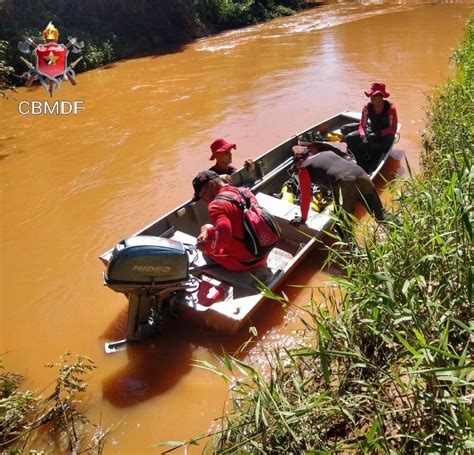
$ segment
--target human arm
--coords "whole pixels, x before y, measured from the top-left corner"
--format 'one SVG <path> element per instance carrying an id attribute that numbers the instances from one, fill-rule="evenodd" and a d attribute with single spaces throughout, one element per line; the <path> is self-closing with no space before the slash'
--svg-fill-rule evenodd
<path id="1" fill-rule="evenodd" d="M 201 231 L 197 239 L 197 248 L 203 251 L 207 250 L 212 252 L 224 249 L 231 241 L 233 237 L 232 234 L 232 226 L 230 220 L 223 215 L 218 217 L 217 222 L 213 225 L 209 224 L 202 226 Z"/>
<path id="2" fill-rule="evenodd" d="M 206 224 L 202 226 L 201 225 L 200 233 L 197 238 L 197 241 L 196 246 L 199 250 L 204 251 L 208 250 L 207 249 L 208 245 L 210 246 L 213 239 L 214 239 L 215 235 L 215 227 L 211 224 Z"/>
<path id="3" fill-rule="evenodd" d="M 361 118 L 359 124 L 358 131 L 362 139 L 364 139 L 366 134 L 366 129 L 368 121 L 368 104 L 365 104 L 362 110 Z"/>
<path id="4" fill-rule="evenodd" d="M 231 175 L 227 174 L 221 174 L 220 177 L 225 183 L 232 185 L 233 183 Z"/>
<path id="5" fill-rule="evenodd" d="M 298 175 L 300 190 L 300 204 L 301 216 L 296 218 L 289 223 L 293 225 L 298 226 L 306 222 L 309 210 L 311 199 L 311 182 L 308 170 L 304 167 L 301 167 Z"/>
<path id="6" fill-rule="evenodd" d="M 251 171 L 252 171 L 254 167 L 254 163 L 252 159 L 249 158 L 248 160 L 247 158 L 243 164 L 243 166 L 246 170 Z"/>
<path id="7" fill-rule="evenodd" d="M 392 134 L 396 134 L 398 126 L 398 118 L 396 108 L 394 104 L 391 104 L 391 105 L 388 112 L 389 122 L 389 127 L 385 128 L 381 132 L 383 136 Z"/>
<path id="8" fill-rule="evenodd" d="M 238 227 L 236 226 L 242 218 L 242 211 L 232 202 L 220 199 L 216 199 L 209 204 L 209 215 L 213 228 L 208 230 L 208 237 L 206 239 L 211 250 L 216 250 L 226 249 L 233 241 L 234 237 L 242 237 L 242 233 L 238 231 Z"/>

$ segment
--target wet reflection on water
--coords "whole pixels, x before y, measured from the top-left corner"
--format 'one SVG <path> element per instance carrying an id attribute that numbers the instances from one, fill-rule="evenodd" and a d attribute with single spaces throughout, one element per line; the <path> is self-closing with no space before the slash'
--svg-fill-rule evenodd
<path id="1" fill-rule="evenodd" d="M 284 319 L 284 310 L 278 302 L 268 302 L 265 306 L 265 311 L 257 313 L 248 325 L 232 336 L 220 334 L 184 323 L 178 319 L 169 319 L 165 321 L 162 332 L 159 336 L 150 342 L 129 344 L 125 349 L 128 360 L 127 364 L 111 375 L 105 378 L 102 385 L 104 397 L 114 405 L 120 407 L 128 407 L 150 398 L 167 392 L 184 376 L 190 373 L 192 369 L 193 354 L 195 350 L 203 348 L 216 355 L 221 355 L 225 352 L 243 360 L 252 349 L 257 340 L 251 341 L 243 352 L 240 348 L 249 338 L 249 324 L 253 325 L 261 337 L 265 337 L 272 329 L 281 325 Z M 125 338 L 126 312 L 120 315 L 120 321 L 111 325 L 104 335 L 105 339 Z M 116 329 L 123 326 L 122 330 Z"/>

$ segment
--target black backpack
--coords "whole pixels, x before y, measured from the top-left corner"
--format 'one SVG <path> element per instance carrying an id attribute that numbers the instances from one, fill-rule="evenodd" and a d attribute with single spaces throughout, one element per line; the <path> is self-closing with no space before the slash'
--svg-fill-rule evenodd
<path id="1" fill-rule="evenodd" d="M 251 200 L 244 190 L 237 188 L 242 199 L 238 199 L 233 195 L 218 194 L 215 199 L 225 200 L 233 203 L 239 207 L 243 213 L 243 223 L 244 239 L 236 239 L 243 241 L 248 251 L 256 258 L 261 258 L 267 255 L 276 244 L 281 236 L 281 230 L 275 218 L 265 209 Z"/>

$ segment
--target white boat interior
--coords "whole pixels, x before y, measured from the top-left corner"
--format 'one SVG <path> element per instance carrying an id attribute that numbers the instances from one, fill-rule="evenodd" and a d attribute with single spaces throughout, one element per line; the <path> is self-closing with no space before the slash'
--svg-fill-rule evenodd
<path id="1" fill-rule="evenodd" d="M 194 202 L 188 201 L 153 222 L 132 236 L 151 236 L 171 239 L 189 246 L 189 285 L 185 297 L 179 299 L 180 316 L 193 320 L 197 323 L 217 330 L 232 333 L 236 332 L 265 299 L 261 289 L 263 284 L 274 292 L 286 276 L 306 255 L 314 246 L 316 242 L 335 222 L 332 216 L 333 206 L 332 202 L 320 212 L 311 209 L 306 224 L 296 228 L 288 223 L 300 213 L 299 206 L 280 198 L 282 186 L 290 177 L 289 173 L 293 163 L 292 147 L 298 144 L 299 138 L 329 133 L 333 137 L 341 137 L 340 126 L 359 121 L 360 113 L 345 111 L 305 130 L 263 154 L 254 160 L 255 167 L 250 171 L 243 168 L 232 176 L 233 182 L 236 186 L 246 186 L 252 189 L 260 205 L 266 208 L 278 221 L 282 231 L 281 239 L 271 252 L 266 266 L 249 272 L 232 272 L 214 264 L 209 264 L 200 251 L 193 247 L 202 225 L 210 222 L 206 205 L 203 201 Z M 375 170 L 371 174 L 371 178 L 375 177 L 387 159 L 390 150 L 381 160 Z M 106 265 L 109 261 L 114 249 L 110 249 L 100 257 Z"/>

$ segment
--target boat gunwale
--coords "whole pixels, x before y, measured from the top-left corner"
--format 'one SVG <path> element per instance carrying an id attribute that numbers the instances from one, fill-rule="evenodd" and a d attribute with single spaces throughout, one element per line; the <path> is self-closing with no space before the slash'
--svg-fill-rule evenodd
<path id="1" fill-rule="evenodd" d="M 299 232 L 309 237 L 308 242 L 300 242 L 302 246 L 288 262 L 266 283 L 266 287 L 272 291 L 276 290 L 287 277 L 301 262 L 324 234 L 333 227 L 336 221 L 332 214 L 334 204 L 332 203 L 319 214 L 328 218 L 317 230 L 306 231 L 303 227 Z M 257 288 L 255 293 L 231 299 L 234 304 L 234 308 L 240 307 L 239 301 L 245 301 L 246 313 L 235 315 L 237 313 L 222 312 L 219 306 L 219 302 L 209 306 L 204 306 L 197 304 L 200 308 L 185 305 L 191 312 L 203 314 L 205 322 L 207 320 L 205 315 L 215 314 L 209 318 L 221 317 L 225 319 L 224 325 L 231 326 L 230 331 L 227 327 L 227 332 L 233 333 L 239 329 L 244 322 L 261 304 L 267 298 L 264 292 Z M 313 131 L 317 131 L 321 126 L 337 122 L 338 118 L 341 126 L 346 123 L 360 121 L 360 112 L 346 110 L 335 115 L 306 129 L 282 142 L 255 158 L 254 162 L 262 161 L 273 152 L 278 149 L 291 149 L 291 143 L 297 141 L 298 136 Z M 280 173 L 289 169 L 293 161 L 291 155 L 275 167 L 251 182 L 243 182 L 248 187 L 256 193 L 268 194 L 264 191 L 258 191 L 262 188 Z M 190 198 L 182 204 L 172 209 L 162 216 L 157 218 L 130 237 L 142 235 L 146 231 L 151 230 L 161 222 L 167 222 L 169 227 L 163 231 L 163 235 L 169 232 L 175 232 L 175 227 L 170 219 L 173 215 L 177 215 L 180 210 L 195 205 Z M 369 174 L 370 180 L 374 180 L 386 162 L 391 153 L 394 146 L 398 141 L 398 137 L 380 160 L 376 168 Z M 110 256 L 115 248 L 111 248 L 99 257 L 107 265 Z M 221 282 L 225 282 L 230 286 L 239 286 L 231 278 L 223 279 L 218 278 Z M 242 167 L 232 176 L 237 176 L 242 179 L 242 173 L 246 170 Z M 398 123 L 397 137 L 402 124 Z M 337 129 L 329 131 L 334 133 Z M 230 300 L 224 303 L 229 304 Z"/>
<path id="2" fill-rule="evenodd" d="M 295 140 L 298 136 L 314 130 L 322 125 L 335 120 L 341 117 L 346 117 L 350 120 L 359 120 L 361 115 L 361 114 L 355 111 L 346 110 L 332 116 L 308 128 L 307 128 L 283 141 L 260 155 L 253 160 L 255 162 L 261 161 L 272 152 L 280 147 L 284 146 L 288 143 Z M 183 208 L 194 204 L 191 198 L 180 205 L 170 210 L 163 215 L 157 218 L 134 233 L 124 238 L 134 237 L 140 235 L 144 232 L 151 229 L 161 221 L 171 217 L 171 216 Z M 288 165 L 293 159 L 290 157 L 271 170 L 260 178 L 251 183 L 248 187 L 252 191 L 256 190 Z M 115 247 L 111 247 L 103 253 L 99 255 L 99 258 L 106 266 L 109 258 Z M 246 169 L 242 166 L 232 175 L 241 174 Z"/>

